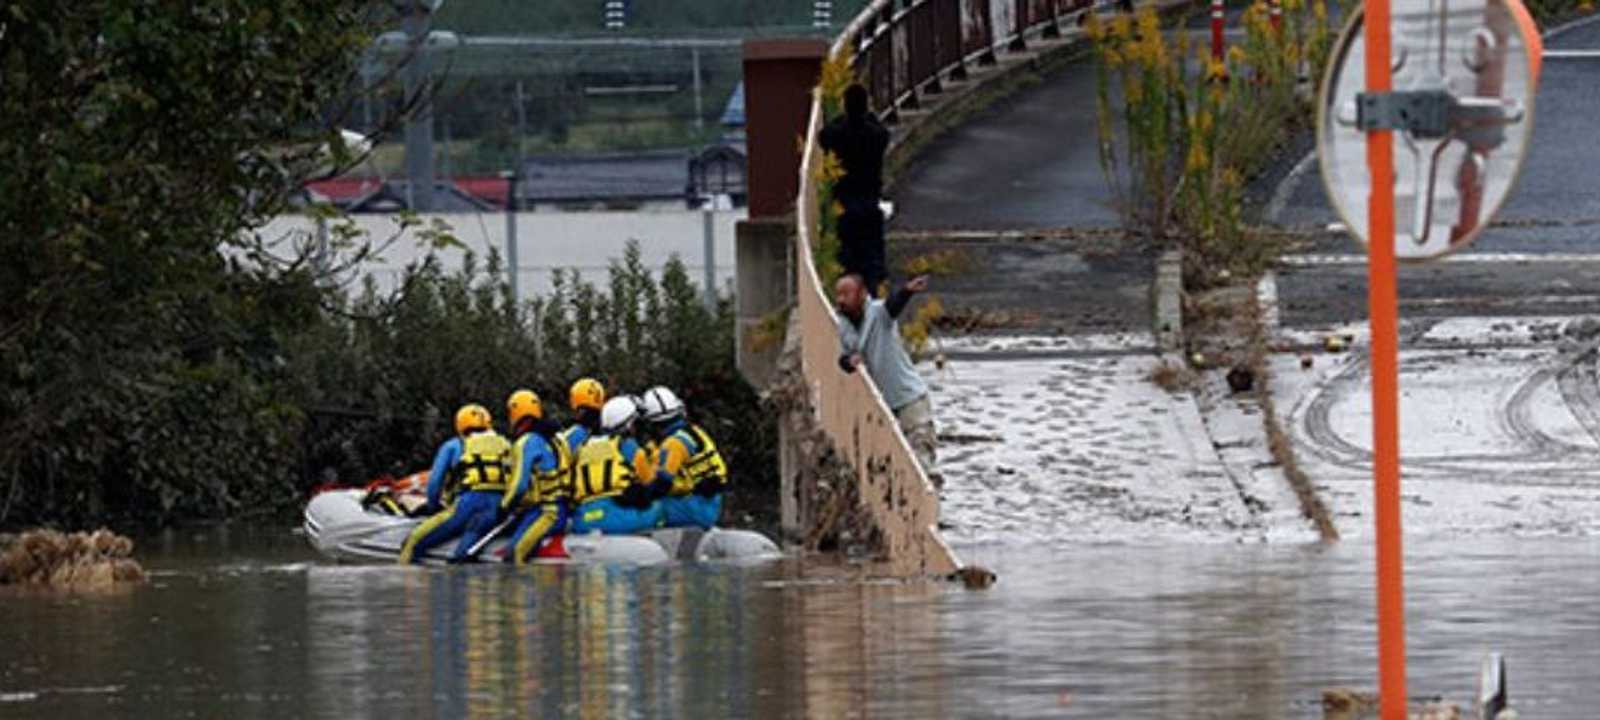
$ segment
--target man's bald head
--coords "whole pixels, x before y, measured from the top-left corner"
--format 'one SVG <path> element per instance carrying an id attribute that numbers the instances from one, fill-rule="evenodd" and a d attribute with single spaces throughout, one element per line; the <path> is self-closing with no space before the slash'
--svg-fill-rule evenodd
<path id="1" fill-rule="evenodd" d="M 841 276 L 835 283 L 834 290 L 836 306 L 839 312 L 857 321 L 861 316 L 866 300 L 867 295 L 865 281 L 859 274 L 852 273 Z"/>

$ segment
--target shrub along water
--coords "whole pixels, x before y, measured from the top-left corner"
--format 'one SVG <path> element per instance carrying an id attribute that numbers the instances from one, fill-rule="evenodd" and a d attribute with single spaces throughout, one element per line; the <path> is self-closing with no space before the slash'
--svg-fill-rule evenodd
<path id="1" fill-rule="evenodd" d="M 383 297 L 369 287 L 361 297 L 325 315 L 326 321 L 296 339 L 289 370 L 308 410 L 295 476 L 301 479 L 320 476 L 348 481 L 423 469 L 449 430 L 447 421 L 458 404 L 483 402 L 503 421 L 503 402 L 512 390 L 523 386 L 537 391 L 549 416 L 564 417 L 568 385 L 580 376 L 598 378 L 612 393 L 637 392 L 661 383 L 679 392 L 696 420 L 722 445 L 737 476 L 728 518 L 739 523 L 746 514 L 765 524 L 776 506 L 776 427 L 735 367 L 733 305 L 726 297 L 710 310 L 681 261 L 672 257 L 657 276 L 642 264 L 637 243 L 630 243 L 622 257 L 611 265 L 608 287 L 597 287 L 570 273 L 557 273 L 553 291 L 518 308 L 512 304 L 497 255 L 481 268 L 470 259 L 460 270 L 447 274 L 434 256 L 408 269 L 395 296 Z"/>

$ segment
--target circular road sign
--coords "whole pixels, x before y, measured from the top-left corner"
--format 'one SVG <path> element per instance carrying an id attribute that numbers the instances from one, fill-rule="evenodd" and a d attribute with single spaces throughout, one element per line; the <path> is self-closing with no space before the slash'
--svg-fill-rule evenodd
<path id="1" fill-rule="evenodd" d="M 1352 234 L 1364 245 L 1369 244 L 1368 197 L 1371 190 L 1365 143 L 1368 130 L 1394 130 L 1395 255 L 1401 261 L 1425 261 L 1465 247 L 1485 228 L 1511 191 L 1532 136 L 1534 96 L 1542 47 L 1536 27 L 1520 0 L 1391 0 L 1393 93 L 1365 92 L 1363 13 L 1355 12 L 1338 42 L 1318 99 L 1317 140 L 1320 164 L 1327 194 Z"/>

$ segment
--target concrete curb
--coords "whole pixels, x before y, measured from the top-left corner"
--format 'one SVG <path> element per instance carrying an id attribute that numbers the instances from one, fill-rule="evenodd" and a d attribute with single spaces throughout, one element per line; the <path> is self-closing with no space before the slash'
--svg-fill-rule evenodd
<path id="1" fill-rule="evenodd" d="M 1177 250 L 1168 250 L 1157 259 L 1155 279 L 1152 286 L 1154 315 L 1153 330 L 1158 350 L 1164 353 L 1179 352 L 1184 348 L 1182 254 Z"/>
<path id="2" fill-rule="evenodd" d="M 1546 31 L 1542 34 L 1542 38 L 1547 41 L 1572 31 L 1600 21 L 1600 14 L 1570 20 Z"/>

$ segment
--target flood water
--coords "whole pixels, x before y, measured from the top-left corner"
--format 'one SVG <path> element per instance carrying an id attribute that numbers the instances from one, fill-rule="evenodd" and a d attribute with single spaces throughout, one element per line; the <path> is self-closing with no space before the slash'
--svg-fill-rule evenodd
<path id="1" fill-rule="evenodd" d="M 966 557 L 997 570 L 1001 582 L 987 592 L 937 585 L 807 580 L 801 567 L 539 568 L 524 573 L 496 566 L 450 569 L 339 566 L 318 562 L 295 536 L 230 531 L 147 540 L 139 552 L 155 575 L 151 585 L 106 597 L 0 593 L 0 718 L 200 717 L 205 718 L 394 717 L 855 717 L 1316 718 L 1322 688 L 1374 686 L 1371 552 L 1354 542 L 1330 547 L 1217 545 L 1144 547 L 965 548 Z M 1412 693 L 1466 701 L 1473 688 L 1478 657 L 1490 648 L 1507 653 L 1513 701 L 1525 718 L 1593 718 L 1600 708 L 1600 540 L 1491 540 L 1411 542 L 1408 579 Z"/>

